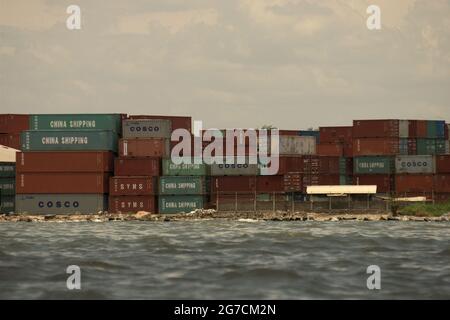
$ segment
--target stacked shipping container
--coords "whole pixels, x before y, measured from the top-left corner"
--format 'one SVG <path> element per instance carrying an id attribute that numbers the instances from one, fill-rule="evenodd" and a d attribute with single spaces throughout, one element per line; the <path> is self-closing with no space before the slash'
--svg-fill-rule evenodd
<path id="1" fill-rule="evenodd" d="M 11 162 L 0 162 L 0 213 L 9 213 L 15 211 L 15 163 Z"/>
<path id="2" fill-rule="evenodd" d="M 107 197 L 109 186 L 109 177 L 113 169 L 113 158 L 117 148 L 117 140 L 123 115 L 117 114 L 85 114 L 81 115 L 58 114 L 54 115 L 30 115 L 30 130 L 23 132 L 21 138 L 23 152 L 17 153 L 16 164 L 16 207 L 19 212 L 66 214 L 67 213 L 93 213 L 107 210 Z"/>
<path id="3" fill-rule="evenodd" d="M 21 146 L 20 139 L 21 132 L 29 129 L 29 115 L 13 114 L 2 114 L 0 117 L 0 145 L 7 146 L 15 149 L 20 150 Z"/>

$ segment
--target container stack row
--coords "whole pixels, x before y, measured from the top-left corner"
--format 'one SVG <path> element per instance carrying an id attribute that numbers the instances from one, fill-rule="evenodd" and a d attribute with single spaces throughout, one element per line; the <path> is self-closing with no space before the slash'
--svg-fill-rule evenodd
<path id="1" fill-rule="evenodd" d="M 52 213 L 78 212 L 83 213 L 94 213 L 108 210 L 109 178 L 113 170 L 113 164 L 114 156 L 117 151 L 117 143 L 121 130 L 122 114 L 91 114 L 87 115 L 77 114 L 51 114 L 44 115 L 30 115 L 29 130 L 21 132 L 21 148 L 22 152 L 18 152 L 16 158 L 16 211 L 47 214 Z"/>
<path id="2" fill-rule="evenodd" d="M 5 213 L 5 214 L 16 211 L 15 210 L 15 163 L 11 162 L 0 162 L 0 213 Z"/>

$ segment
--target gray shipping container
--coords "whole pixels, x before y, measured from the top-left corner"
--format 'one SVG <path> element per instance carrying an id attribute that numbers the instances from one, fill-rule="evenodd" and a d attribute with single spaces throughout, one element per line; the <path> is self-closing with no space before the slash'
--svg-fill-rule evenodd
<path id="1" fill-rule="evenodd" d="M 435 173 L 435 157 L 431 155 L 411 155 L 409 156 L 397 156 L 395 160 L 396 173 L 417 174 L 430 174 Z"/>
<path id="2" fill-rule="evenodd" d="M 409 136 L 409 120 L 400 120 L 399 123 L 399 137 L 402 138 L 408 138 Z"/>
<path id="3" fill-rule="evenodd" d="M 227 163 L 225 158 L 223 164 L 216 164 L 218 163 L 211 164 L 210 170 L 211 172 L 211 176 L 254 176 L 258 175 L 259 169 L 258 164 L 252 164 L 248 163 L 249 161 L 245 157 L 241 158 L 241 157 L 234 158 L 233 162 L 229 161 Z M 245 163 L 241 164 L 241 160 L 238 164 L 238 158 L 244 159 Z"/>
<path id="4" fill-rule="evenodd" d="M 122 124 L 123 138 L 170 138 L 172 130 L 171 122 L 170 120 L 154 119 L 146 119 L 144 120 L 124 120 Z"/>
<path id="5" fill-rule="evenodd" d="M 21 194 L 16 196 L 16 213 L 43 214 L 59 214 L 86 213 L 95 214 L 101 211 L 107 211 L 108 207 L 108 197 L 103 194 Z"/>

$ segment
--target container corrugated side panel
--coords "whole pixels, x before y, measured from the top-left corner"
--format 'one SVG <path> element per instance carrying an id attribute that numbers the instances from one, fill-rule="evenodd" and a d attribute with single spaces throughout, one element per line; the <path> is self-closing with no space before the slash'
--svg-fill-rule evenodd
<path id="1" fill-rule="evenodd" d="M 117 152 L 117 134 L 112 131 L 91 130 L 79 131 L 74 130 L 64 131 L 54 130 L 56 131 L 26 131 L 22 133 L 21 142 L 23 151 L 112 151 Z"/>
<path id="2" fill-rule="evenodd" d="M 436 144 L 435 139 L 417 139 L 417 155 L 435 155 L 436 153 Z"/>
<path id="3" fill-rule="evenodd" d="M 117 133 L 121 133 L 121 123 L 123 115 L 119 114 L 37 114 L 33 115 L 30 115 L 30 130 L 78 130 L 80 131 L 85 130 L 100 130 L 113 131 Z"/>
<path id="4" fill-rule="evenodd" d="M 158 205 L 159 213 L 166 214 L 171 214 L 185 212 L 190 212 L 197 209 L 201 209 L 205 207 L 206 200 L 203 196 L 195 195 L 164 195 L 159 197 Z"/>
<path id="5" fill-rule="evenodd" d="M 41 214 L 61 214 L 84 213 L 96 213 L 107 210 L 108 206 L 108 196 L 101 194 L 21 194 L 16 196 L 16 212 L 20 213 Z"/>
<path id="6" fill-rule="evenodd" d="M 170 120 L 152 119 L 146 120 L 124 120 L 122 125 L 123 135 L 124 138 L 170 138 L 171 136 L 172 128 Z"/>
<path id="7" fill-rule="evenodd" d="M 15 195 L 4 195 L 0 196 L 0 213 L 7 214 L 15 212 Z"/>
<path id="8" fill-rule="evenodd" d="M 410 125 L 408 120 L 400 120 L 399 123 L 399 137 L 402 138 L 408 138 L 409 136 L 409 129 Z"/>
<path id="9" fill-rule="evenodd" d="M 396 173 L 405 174 L 403 173 L 416 174 L 428 174 L 435 173 L 435 160 L 434 156 L 429 155 L 423 155 L 421 156 L 397 156 L 395 162 L 396 160 Z"/>
<path id="10" fill-rule="evenodd" d="M 435 154 L 437 155 L 441 155 L 446 154 L 446 142 L 448 141 L 441 139 L 436 139 L 435 143 L 436 145 L 435 150 Z"/>
<path id="11" fill-rule="evenodd" d="M 9 177 L 15 177 L 16 173 L 16 167 L 15 163 L 11 162 L 0 162 L 0 178 Z"/>
<path id="12" fill-rule="evenodd" d="M 0 193 L 2 196 L 5 195 L 14 195 L 16 192 L 15 183 L 15 178 L 13 177 L 10 177 L 6 178 L 0 178 Z"/>
<path id="13" fill-rule="evenodd" d="M 156 211 L 156 196 L 109 196 L 109 209 L 108 211 L 113 213 L 120 212 L 134 212 L 143 211 L 155 213 Z"/>

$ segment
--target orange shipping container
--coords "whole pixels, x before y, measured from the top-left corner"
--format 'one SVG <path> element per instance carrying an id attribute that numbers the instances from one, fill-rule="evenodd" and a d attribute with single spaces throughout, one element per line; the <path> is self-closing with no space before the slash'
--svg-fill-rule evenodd
<path id="1" fill-rule="evenodd" d="M 353 155 L 357 156 L 395 155 L 399 154 L 399 138 L 359 138 L 354 140 L 353 151 Z"/>
<path id="2" fill-rule="evenodd" d="M 94 194 L 108 193 L 109 177 L 109 173 L 23 173 L 16 175 L 16 193 L 19 194 Z"/>

